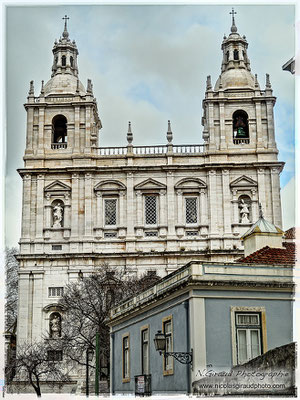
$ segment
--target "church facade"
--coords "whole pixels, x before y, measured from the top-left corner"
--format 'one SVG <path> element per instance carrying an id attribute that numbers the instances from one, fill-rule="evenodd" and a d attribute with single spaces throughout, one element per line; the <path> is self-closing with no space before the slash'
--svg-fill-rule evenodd
<path id="1" fill-rule="evenodd" d="M 256 75 L 252 75 L 247 51 L 248 43 L 238 32 L 233 18 L 230 35 L 223 39 L 221 73 L 214 87 L 208 75 L 203 106 L 203 144 L 185 146 L 174 144 L 170 121 L 167 129 L 165 146 L 133 146 L 133 136 L 129 122 L 126 147 L 100 147 L 98 132 L 102 127 L 91 80 L 85 88 L 78 78 L 77 47 L 75 41 L 70 40 L 66 22 L 62 36 L 53 46 L 53 61 L 51 78 L 36 97 L 32 81 L 25 107 L 27 114 L 27 131 L 24 167 L 18 170 L 23 182 L 22 228 L 20 246 L 18 342 L 38 339 L 45 334 L 59 338 L 61 314 L 57 302 L 67 283 L 89 273 L 104 262 L 125 269 L 128 273 L 139 274 L 154 270 L 162 277 L 193 260 L 230 262 L 242 255 L 241 235 L 258 219 L 259 202 L 263 206 L 265 217 L 275 225 L 281 227 L 280 174 L 284 164 L 277 159 L 278 152 L 275 139 L 273 109 L 275 102 L 268 74 L 264 89 L 260 88 Z"/>

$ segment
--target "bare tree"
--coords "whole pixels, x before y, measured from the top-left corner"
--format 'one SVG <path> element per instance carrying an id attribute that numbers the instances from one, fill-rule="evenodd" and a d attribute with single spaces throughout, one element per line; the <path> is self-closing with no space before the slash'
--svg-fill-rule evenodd
<path id="1" fill-rule="evenodd" d="M 41 384 L 44 383 L 51 385 L 57 384 L 62 385 L 70 380 L 68 373 L 66 371 L 65 363 L 61 363 L 55 356 L 53 358 L 53 352 L 58 351 L 55 346 L 48 344 L 44 341 L 39 342 L 35 342 L 31 344 L 26 343 L 18 345 L 16 357 L 7 367 L 7 369 L 13 370 L 16 378 L 15 381 L 21 383 L 27 384 L 30 383 L 39 398 L 41 395 Z"/>
<path id="2" fill-rule="evenodd" d="M 15 257 L 18 253 L 18 249 L 14 248 L 5 248 L 5 281 L 6 285 L 5 298 L 5 331 L 13 334 L 15 333 L 17 318 L 17 311 L 18 289 L 18 262 Z"/>
<path id="3" fill-rule="evenodd" d="M 95 272 L 68 285 L 59 303 L 61 307 L 65 310 L 62 321 L 62 332 L 61 343 L 63 347 L 64 355 L 81 365 L 86 365 L 85 354 L 88 347 L 95 349 L 95 338 L 98 333 L 100 345 L 99 356 L 101 360 L 106 360 L 106 370 L 109 371 L 108 365 L 109 355 L 109 330 L 105 322 L 109 315 L 110 310 L 119 303 L 125 299 L 145 289 L 156 282 L 160 278 L 155 274 L 149 274 L 145 275 L 139 279 L 136 277 L 129 277 L 127 273 L 118 269 L 109 267 L 106 263 L 100 267 Z"/>

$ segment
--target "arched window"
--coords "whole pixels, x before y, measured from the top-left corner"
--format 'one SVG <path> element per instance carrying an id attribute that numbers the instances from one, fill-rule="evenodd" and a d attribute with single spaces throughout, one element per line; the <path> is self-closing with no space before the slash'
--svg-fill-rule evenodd
<path id="1" fill-rule="evenodd" d="M 241 142 L 236 140 L 238 139 L 247 139 L 247 143 L 249 143 L 249 132 L 248 119 L 248 115 L 245 111 L 241 110 L 238 110 L 234 112 L 233 117 L 233 135 L 234 143 L 238 143 Z"/>
<path id="2" fill-rule="evenodd" d="M 226 62 L 230 61 L 229 60 L 229 51 L 227 51 L 226 54 Z"/>
<path id="3" fill-rule="evenodd" d="M 234 60 L 239 60 L 239 54 L 238 50 L 235 49 L 233 54 L 234 56 Z"/>
<path id="4" fill-rule="evenodd" d="M 252 213 L 251 200 L 249 196 L 245 195 L 241 195 L 238 200 L 239 208 L 239 222 L 243 224 L 248 224 L 252 222 Z"/>
<path id="5" fill-rule="evenodd" d="M 70 60 L 70 64 L 73 69 L 73 62 L 74 64 L 73 59 L 73 58 L 71 55 Z"/>
<path id="6" fill-rule="evenodd" d="M 56 339 L 61 337 L 61 325 L 62 319 L 60 313 L 56 312 L 55 312 L 51 314 L 49 320 L 49 328 L 50 338 Z"/>
<path id="7" fill-rule="evenodd" d="M 52 211 L 52 222 L 51 226 L 54 228 L 62 228 L 64 225 L 64 204 L 62 200 L 54 200 L 51 205 Z"/>
<path id="8" fill-rule="evenodd" d="M 53 118 L 52 123 L 52 143 L 67 143 L 67 120 L 65 116 L 61 115 L 58 115 Z"/>
<path id="9" fill-rule="evenodd" d="M 62 66 L 66 66 L 66 57 L 64 54 L 62 57 Z"/>

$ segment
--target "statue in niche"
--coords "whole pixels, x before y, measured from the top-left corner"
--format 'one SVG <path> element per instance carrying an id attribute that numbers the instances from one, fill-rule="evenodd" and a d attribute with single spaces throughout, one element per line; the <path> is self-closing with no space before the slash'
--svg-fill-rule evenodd
<path id="1" fill-rule="evenodd" d="M 241 208 L 240 212 L 241 218 L 241 223 L 246 223 L 244 224 L 250 223 L 249 216 L 250 212 L 249 211 L 249 205 L 246 203 L 245 203 L 244 199 L 241 199 L 240 208 Z"/>
<path id="2" fill-rule="evenodd" d="M 50 320 L 50 337 L 55 339 L 61 337 L 61 318 L 59 314 L 57 313 L 55 313 L 51 315 Z"/>
<path id="3" fill-rule="evenodd" d="M 63 208 L 61 204 L 59 203 L 58 203 L 53 206 L 53 226 L 54 228 L 58 228 L 62 227 L 63 215 Z"/>

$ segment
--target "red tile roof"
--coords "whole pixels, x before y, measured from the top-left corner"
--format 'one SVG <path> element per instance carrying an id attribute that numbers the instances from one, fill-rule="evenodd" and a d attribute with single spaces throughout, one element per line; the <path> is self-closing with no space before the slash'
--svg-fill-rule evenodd
<path id="1" fill-rule="evenodd" d="M 284 237 L 286 239 L 295 239 L 295 227 L 293 227 L 289 229 L 285 232 Z"/>
<path id="2" fill-rule="evenodd" d="M 295 243 L 290 243 L 286 242 L 282 245 L 286 248 L 270 248 L 268 245 L 255 252 L 251 254 L 246 257 L 236 260 L 236 262 L 243 263 L 260 264 L 283 265 L 294 265 L 296 260 L 296 254 Z"/>

